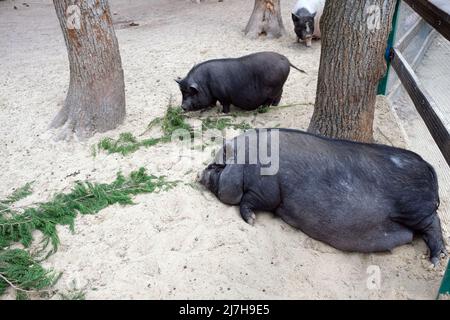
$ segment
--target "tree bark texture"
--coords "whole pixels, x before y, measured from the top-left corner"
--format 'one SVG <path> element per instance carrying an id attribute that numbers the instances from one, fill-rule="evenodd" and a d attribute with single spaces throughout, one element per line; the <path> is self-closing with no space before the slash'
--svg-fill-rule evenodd
<path id="1" fill-rule="evenodd" d="M 68 92 L 64 105 L 51 124 L 51 127 L 56 128 L 62 127 L 59 138 L 64 139 L 68 138 L 75 133 L 78 137 L 85 138 L 90 136 L 97 132 L 103 132 L 115 128 L 122 123 L 126 115 L 125 106 L 125 100 L 124 77 L 118 43 L 114 30 L 108 0 L 53 0 L 56 11 L 63 33 L 68 52 L 70 68 L 70 80 Z"/>
<path id="2" fill-rule="evenodd" d="M 344 0 L 340 1 L 327 1 L 321 21 L 322 39 L 322 45 L 315 108 L 309 127 L 309 131 L 330 137 L 365 142 L 373 142 L 373 125 L 377 88 L 378 83 L 386 71 L 385 52 L 395 6 L 395 0 Z"/>
<path id="3" fill-rule="evenodd" d="M 245 29 L 245 34 L 249 37 L 255 39 L 262 35 L 264 35 L 270 38 L 278 38 L 282 36 L 285 32 L 281 14 L 280 5 L 280 0 L 255 0 L 253 12 Z"/>

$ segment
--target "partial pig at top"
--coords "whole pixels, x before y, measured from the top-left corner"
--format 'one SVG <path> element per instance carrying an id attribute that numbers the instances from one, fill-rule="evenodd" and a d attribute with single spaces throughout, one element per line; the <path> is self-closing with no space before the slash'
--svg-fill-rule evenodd
<path id="1" fill-rule="evenodd" d="M 182 96 L 182 110 L 187 111 L 192 111 L 204 109 L 216 105 L 217 101 L 221 102 L 223 113 L 228 113 L 231 105 L 247 110 L 254 110 L 261 106 L 278 105 L 281 99 L 284 85 L 292 67 L 304 73 L 306 72 L 293 66 L 286 57 L 274 52 L 261 52 L 237 58 L 209 60 L 194 66 L 184 79 L 177 79 Z"/>
<path id="2" fill-rule="evenodd" d="M 320 28 L 320 21 L 323 11 L 325 3 L 325 0 L 298 0 L 292 12 L 292 18 L 294 25 L 298 41 L 305 41 L 306 46 L 310 47 L 312 43 L 312 39 L 320 39 L 321 35 Z"/>

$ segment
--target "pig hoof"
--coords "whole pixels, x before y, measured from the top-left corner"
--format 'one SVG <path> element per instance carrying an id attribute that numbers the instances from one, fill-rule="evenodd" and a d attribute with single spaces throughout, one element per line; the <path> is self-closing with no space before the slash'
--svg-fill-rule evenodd
<path id="1" fill-rule="evenodd" d="M 442 247 L 441 249 L 436 256 L 442 258 L 444 258 L 448 256 L 448 253 L 445 247 Z"/>
<path id="2" fill-rule="evenodd" d="M 431 261 L 432 265 L 430 269 L 437 268 L 439 266 L 440 262 L 440 258 L 438 257 L 435 257 L 431 258 Z"/>
<path id="3" fill-rule="evenodd" d="M 444 249 L 443 249 L 435 256 L 431 257 L 430 261 L 434 266 L 435 268 L 439 266 L 440 265 L 440 261 L 441 259 L 445 259 L 448 255 L 447 251 Z"/>
<path id="4" fill-rule="evenodd" d="M 255 213 L 252 213 L 247 219 L 246 221 L 249 225 L 254 226 L 255 220 L 256 220 L 256 216 Z"/>

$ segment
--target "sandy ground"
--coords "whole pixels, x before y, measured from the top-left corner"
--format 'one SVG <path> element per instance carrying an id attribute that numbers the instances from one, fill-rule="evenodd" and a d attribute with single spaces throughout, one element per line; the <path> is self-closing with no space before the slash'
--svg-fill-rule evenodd
<path id="1" fill-rule="evenodd" d="M 117 137 L 120 132 L 129 131 L 139 135 L 152 118 L 163 115 L 170 96 L 174 96 L 178 104 L 181 99 L 174 77 L 185 75 L 194 64 L 210 58 L 238 56 L 257 51 L 272 50 L 287 55 L 292 63 L 306 70 L 307 76 L 293 71 L 286 84 L 282 104 L 301 103 L 301 106 L 281 109 L 245 119 L 258 127 L 279 126 L 305 129 L 312 114 L 321 43 L 314 43 L 311 49 L 297 44 L 291 26 L 288 2 L 283 6 L 283 16 L 289 35 L 279 40 L 250 41 L 243 36 L 242 31 L 252 9 L 252 1 L 243 0 L 207 1 L 200 6 L 184 0 L 110 0 L 115 19 L 125 73 L 128 115 L 125 123 L 115 131 L 96 135 L 88 141 L 55 142 L 47 127 L 64 100 L 69 78 L 67 55 L 61 32 L 50 0 L 28 1 L 29 8 L 16 1 L 18 10 L 13 10 L 10 0 L 0 2 L 0 192 L 0 196 L 9 194 L 12 189 L 33 180 L 36 192 L 23 202 L 46 201 L 56 192 L 69 190 L 75 180 L 111 181 L 118 171 L 129 172 L 143 166 L 153 173 L 189 183 L 194 181 L 196 172 L 204 167 L 203 160 L 190 162 L 173 155 L 174 145 L 168 144 L 141 150 L 129 156 L 99 154 L 94 159 L 90 148 L 104 136 Z M 167 193 L 137 196 L 135 206 L 112 206 L 93 216 L 77 218 L 75 234 L 60 227 L 61 247 L 44 265 L 65 272 L 55 288 L 63 292 L 75 286 L 86 292 L 87 299 L 260 298 L 276 299 L 359 298 L 434 299 L 442 276 L 442 270 L 428 270 L 429 263 L 424 257 L 427 251 L 423 241 L 418 239 L 389 253 L 375 254 L 343 253 L 308 237 L 269 214 L 259 213 L 255 227 L 250 227 L 241 220 L 237 208 L 223 205 L 203 188 L 183 185 Z M 384 99 L 378 99 L 375 134 L 377 141 L 402 147 L 406 146 L 403 134 Z M 373 270 L 380 271 L 380 287 L 374 287 L 368 284 Z M 139 23 L 138 27 L 125 27 L 130 20 Z"/>

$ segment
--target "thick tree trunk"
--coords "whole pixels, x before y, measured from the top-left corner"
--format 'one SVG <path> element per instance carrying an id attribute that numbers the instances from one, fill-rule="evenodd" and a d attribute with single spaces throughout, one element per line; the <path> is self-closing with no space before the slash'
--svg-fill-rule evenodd
<path id="1" fill-rule="evenodd" d="M 308 131 L 331 137 L 358 141 L 369 142 L 373 141 L 373 124 L 377 86 L 386 69 L 385 54 L 387 40 L 391 26 L 396 0 L 343 0 L 341 1 L 327 1 L 325 7 L 321 22 L 322 38 L 322 48 L 315 108 Z"/>
<path id="2" fill-rule="evenodd" d="M 51 127 L 55 128 L 62 127 L 59 138 L 64 139 L 69 138 L 74 132 L 78 137 L 85 138 L 90 136 L 97 132 L 103 132 L 114 128 L 123 122 L 125 115 L 125 101 L 124 78 L 118 43 L 114 30 L 107 0 L 85 0 L 81 1 L 61 0 L 53 0 L 56 11 L 63 33 L 68 52 L 70 67 L 70 84 L 64 105 L 52 122 Z"/>
<path id="3" fill-rule="evenodd" d="M 264 35 L 270 38 L 278 38 L 282 36 L 285 32 L 281 14 L 280 5 L 280 0 L 255 0 L 253 12 L 247 25 L 245 29 L 245 34 L 251 38 L 256 38 L 262 35 Z"/>

